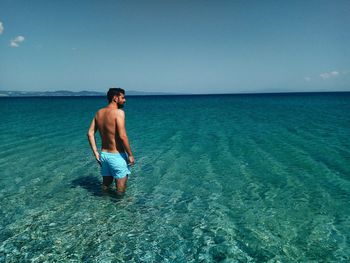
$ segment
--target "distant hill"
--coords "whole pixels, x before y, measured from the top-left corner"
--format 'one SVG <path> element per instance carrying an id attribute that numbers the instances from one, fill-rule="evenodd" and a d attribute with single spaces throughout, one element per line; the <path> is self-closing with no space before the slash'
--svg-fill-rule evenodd
<path id="1" fill-rule="evenodd" d="M 106 92 L 86 91 L 82 91 L 76 92 L 64 90 L 52 91 L 46 91 L 42 92 L 38 91 L 1 91 L 0 89 L 0 97 L 24 97 L 53 96 L 51 97 L 60 96 L 106 96 Z M 128 96 L 136 96 L 157 95 L 175 95 L 177 94 L 171 93 L 154 92 L 134 91 L 126 91 Z"/>

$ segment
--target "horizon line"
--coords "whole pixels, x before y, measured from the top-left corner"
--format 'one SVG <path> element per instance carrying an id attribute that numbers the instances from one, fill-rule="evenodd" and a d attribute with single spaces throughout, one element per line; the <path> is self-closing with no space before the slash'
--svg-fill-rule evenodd
<path id="1" fill-rule="evenodd" d="M 144 94 L 132 94 L 128 95 L 126 91 L 126 96 L 131 97 L 137 97 L 160 96 L 199 96 L 222 95 L 272 95 L 277 94 L 275 95 L 281 94 L 279 95 L 288 94 L 304 94 L 327 93 L 350 93 L 350 89 L 349 91 L 336 90 L 338 91 L 287 91 L 265 92 L 248 92 L 226 93 L 173 93 L 159 92 L 131 91 L 134 92 L 146 93 Z M 0 98 L 19 97 L 105 97 L 104 92 L 94 91 L 70 91 L 66 90 L 50 91 L 6 91 L 0 90 Z M 85 92 L 90 93 L 88 92 L 95 93 L 100 93 L 102 94 L 90 95 L 50 95 L 50 93 L 57 93 L 59 92 L 80 93 Z M 15 93 L 19 92 L 30 93 L 22 95 L 18 94 L 13 95 L 1 94 L 1 92 L 11 92 Z M 34 93 L 48 93 L 48 95 L 37 95 L 33 94 Z M 33 95 L 29 94 L 32 93 Z"/>

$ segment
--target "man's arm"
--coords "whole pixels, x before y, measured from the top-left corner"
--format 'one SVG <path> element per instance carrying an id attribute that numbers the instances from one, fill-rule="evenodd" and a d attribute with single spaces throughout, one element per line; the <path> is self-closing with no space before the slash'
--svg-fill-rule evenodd
<path id="1" fill-rule="evenodd" d="M 90 125 L 87 136 L 88 136 L 88 140 L 91 148 L 98 163 L 101 165 L 99 153 L 97 149 L 95 138 L 95 134 L 97 130 L 97 127 L 95 117 L 94 117 Z"/>
<path id="2" fill-rule="evenodd" d="M 124 111 L 120 110 L 118 110 L 117 113 L 116 122 L 117 120 L 117 131 L 120 139 L 128 155 L 128 160 L 131 165 L 133 165 L 135 161 L 134 162 L 134 157 L 132 153 L 128 138 L 126 133 L 125 124 L 125 115 Z"/>

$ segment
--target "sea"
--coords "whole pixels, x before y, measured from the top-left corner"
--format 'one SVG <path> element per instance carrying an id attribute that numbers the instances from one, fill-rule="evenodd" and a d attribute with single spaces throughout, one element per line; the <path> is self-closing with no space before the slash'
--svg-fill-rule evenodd
<path id="1" fill-rule="evenodd" d="M 87 141 L 87 130 L 96 111 L 108 103 L 105 97 L 36 97 L 0 98 L 0 262 L 350 262 L 350 93 L 290 93 L 284 94 L 209 95 L 177 96 L 127 96 L 125 107 L 127 133 L 136 161 L 129 178 L 126 194 L 122 197 L 116 196 L 114 187 L 102 193 L 100 170 Z M 100 136 L 96 133 L 97 142 L 100 146 Z"/>

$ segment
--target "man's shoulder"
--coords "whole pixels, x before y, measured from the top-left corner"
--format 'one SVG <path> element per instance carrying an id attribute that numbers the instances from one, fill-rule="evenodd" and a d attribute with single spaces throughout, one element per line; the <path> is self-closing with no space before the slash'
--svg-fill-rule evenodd
<path id="1" fill-rule="evenodd" d="M 113 112 L 111 113 L 119 115 L 124 115 L 124 111 L 120 109 L 114 108 L 116 109 L 109 109 L 109 112 Z"/>
<path id="2" fill-rule="evenodd" d="M 122 117 L 126 116 L 125 115 L 124 111 L 120 109 L 116 109 L 116 112 L 118 116 Z"/>
<path id="3" fill-rule="evenodd" d="M 97 110 L 96 114 L 102 113 L 105 109 L 106 108 L 99 108 L 101 109 Z"/>
<path id="4" fill-rule="evenodd" d="M 106 109 L 105 108 L 101 108 L 96 112 L 95 117 L 97 117 L 103 115 Z"/>

